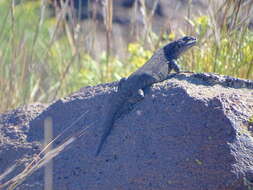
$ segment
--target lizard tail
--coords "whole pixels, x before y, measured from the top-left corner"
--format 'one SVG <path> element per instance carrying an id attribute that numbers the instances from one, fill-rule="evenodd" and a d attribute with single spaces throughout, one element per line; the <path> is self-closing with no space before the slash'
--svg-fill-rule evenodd
<path id="1" fill-rule="evenodd" d="M 101 141 L 98 147 L 96 152 L 96 156 L 98 156 L 101 151 L 102 148 L 105 143 L 105 142 L 111 131 L 113 127 L 113 124 L 111 124 L 111 126 L 107 128 L 103 135 L 101 139 Z"/>
<path id="2" fill-rule="evenodd" d="M 121 110 L 120 112 L 122 105 L 126 100 L 126 98 L 124 96 L 122 99 L 121 94 L 117 93 L 116 93 L 112 96 L 111 100 L 115 102 L 116 102 L 110 109 L 108 112 L 108 116 L 104 124 L 106 126 L 103 134 L 101 138 L 101 140 L 96 152 L 95 156 L 98 156 L 106 141 L 106 140 L 110 134 L 113 128 L 114 122 L 116 119 L 120 117 L 121 113 Z"/>

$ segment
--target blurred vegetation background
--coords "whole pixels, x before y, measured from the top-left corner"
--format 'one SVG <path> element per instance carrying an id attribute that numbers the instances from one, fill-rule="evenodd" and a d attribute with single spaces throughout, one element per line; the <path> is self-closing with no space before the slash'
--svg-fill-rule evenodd
<path id="1" fill-rule="evenodd" d="M 198 37 L 198 46 L 187 53 L 179 61 L 182 68 L 196 72 L 213 72 L 253 80 L 253 0 L 180 0 L 176 1 L 170 0 L 155 0 L 151 1 L 147 0 L 48 0 L 6 0 L 0 2 L 0 113 L 24 104 L 35 102 L 49 102 L 75 91 L 84 86 L 114 81 L 127 76 L 147 61 L 156 49 L 169 42 L 184 35 L 192 35 Z"/>

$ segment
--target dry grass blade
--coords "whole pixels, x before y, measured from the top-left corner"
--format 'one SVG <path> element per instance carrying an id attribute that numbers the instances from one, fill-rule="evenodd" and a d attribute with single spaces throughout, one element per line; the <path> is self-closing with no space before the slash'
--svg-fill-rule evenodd
<path id="1" fill-rule="evenodd" d="M 13 171 L 14 171 L 17 166 L 17 164 L 13 164 L 13 165 L 5 170 L 0 176 L 0 182 L 5 178 Z M 2 187 L 0 183 L 0 185 L 0 190 Z"/>
<path id="2" fill-rule="evenodd" d="M 79 132 L 75 134 L 71 137 L 68 138 L 70 139 L 66 139 L 64 143 L 56 148 L 53 149 L 49 151 L 48 150 L 56 140 L 62 136 L 67 130 L 71 128 L 78 122 L 82 119 L 87 112 L 85 112 L 82 114 L 76 119 L 72 122 L 70 126 L 66 127 L 65 129 L 43 148 L 43 149 L 33 160 L 21 173 L 14 177 L 10 180 L 6 182 L 2 185 L 0 187 L 3 188 L 9 186 L 8 189 L 9 190 L 15 189 L 16 186 L 20 184 L 29 176 L 35 171 L 41 167 L 46 163 L 56 156 L 64 149 L 76 139 L 83 135 L 86 131 L 92 124 L 86 127 Z M 15 169 L 16 168 L 10 167 L 7 171 L 0 175 L 1 179 L 5 179 L 3 178 L 9 174 L 9 173 Z M 43 152 L 44 153 L 46 154 L 42 157 Z"/>
<path id="3" fill-rule="evenodd" d="M 43 166 L 51 160 L 56 156 L 60 154 L 65 148 L 73 142 L 77 138 L 72 137 L 71 138 L 58 147 L 53 149 L 44 155 L 43 158 L 39 158 L 38 161 L 31 166 L 30 167 L 26 167 L 22 172 L 15 177 L 3 184 L 3 188 L 4 187 L 10 186 L 8 188 L 8 190 L 13 190 L 19 185 L 29 176 L 37 170 Z"/>

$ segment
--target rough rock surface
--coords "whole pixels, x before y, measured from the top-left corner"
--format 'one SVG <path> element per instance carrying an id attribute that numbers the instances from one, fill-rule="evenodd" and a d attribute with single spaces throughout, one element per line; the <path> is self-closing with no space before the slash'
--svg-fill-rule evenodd
<path id="1" fill-rule="evenodd" d="M 49 117 L 53 119 L 54 137 L 64 131 L 64 134 L 54 142 L 54 148 L 63 143 L 68 137 L 75 136 L 80 131 L 85 129 L 86 133 L 78 138 L 62 152 L 53 159 L 54 189 L 66 189 L 85 190 L 132 189 L 209 190 L 244 190 L 253 188 L 253 146 L 251 117 L 253 116 L 253 89 L 227 87 L 223 84 L 213 84 L 196 75 L 182 74 L 153 86 L 147 90 L 145 99 L 133 106 L 132 110 L 116 121 L 114 128 L 99 156 L 95 158 L 95 152 L 104 128 L 103 123 L 106 111 L 112 102 L 107 102 L 111 92 L 115 89 L 116 83 L 99 85 L 94 87 L 86 87 L 68 97 L 61 99 L 47 107 L 41 105 L 30 106 L 30 112 L 20 109 L 0 115 L 0 173 L 5 172 L 10 166 L 19 165 L 6 178 L 2 179 L 2 184 L 21 171 L 27 163 L 32 159 L 34 154 L 38 154 L 43 143 L 43 125 L 45 118 Z M 25 180 L 17 189 L 43 189 L 43 169 L 39 169 Z"/>

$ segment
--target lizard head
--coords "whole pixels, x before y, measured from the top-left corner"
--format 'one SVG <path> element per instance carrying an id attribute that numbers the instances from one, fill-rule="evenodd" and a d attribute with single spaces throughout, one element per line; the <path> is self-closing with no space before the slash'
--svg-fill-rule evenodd
<path id="1" fill-rule="evenodd" d="M 186 36 L 182 38 L 172 42 L 168 44 L 163 48 L 165 56 L 166 56 L 167 60 L 177 59 L 181 54 L 196 44 L 197 41 L 195 37 L 187 36 Z"/>

